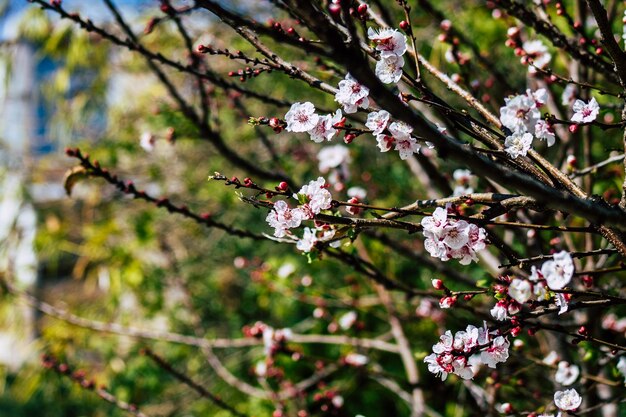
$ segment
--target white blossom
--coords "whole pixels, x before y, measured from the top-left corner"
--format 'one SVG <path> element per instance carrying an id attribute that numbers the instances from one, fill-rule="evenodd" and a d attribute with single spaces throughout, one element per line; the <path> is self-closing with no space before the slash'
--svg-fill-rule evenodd
<path id="1" fill-rule="evenodd" d="M 349 73 L 344 80 L 340 81 L 338 86 L 339 88 L 335 95 L 335 99 L 343 108 L 346 113 L 355 113 L 359 107 L 365 109 L 369 107 L 369 101 L 368 97 L 369 93 L 369 88 L 359 84 Z"/>
<path id="2" fill-rule="evenodd" d="M 392 56 L 385 57 L 378 61 L 376 65 L 375 72 L 376 75 L 382 82 L 387 84 L 392 83 L 398 83 L 402 76 L 403 72 L 404 60 L 402 56 L 390 55 Z"/>
<path id="3" fill-rule="evenodd" d="M 311 229 L 305 226 L 303 237 L 299 239 L 296 245 L 297 249 L 305 253 L 307 253 L 311 251 L 318 240 L 317 238 L 315 229 Z"/>
<path id="4" fill-rule="evenodd" d="M 530 149 L 533 140 L 533 136 L 529 133 L 513 133 L 512 135 L 507 137 L 505 141 L 505 150 L 512 158 L 516 158 L 519 156 L 525 156 Z"/>
<path id="5" fill-rule="evenodd" d="M 367 192 L 364 188 L 356 186 L 352 187 L 350 187 L 347 191 L 348 198 L 349 197 L 353 198 L 357 198 L 360 200 L 365 200 L 367 196 Z"/>
<path id="6" fill-rule="evenodd" d="M 574 113 L 571 119 L 571 121 L 578 123 L 589 123 L 594 121 L 597 117 L 599 113 L 599 106 L 595 98 L 593 98 L 587 103 L 581 100 L 577 100 L 574 102 L 573 109 Z"/>
<path id="7" fill-rule="evenodd" d="M 382 133 L 386 128 L 389 122 L 390 116 L 389 111 L 381 110 L 369 113 L 365 126 L 372 131 L 372 134 L 377 135 Z"/>
<path id="8" fill-rule="evenodd" d="M 519 303 L 523 304 L 531 299 L 532 293 L 532 288 L 531 283 L 527 281 L 522 279 L 515 278 L 511 282 L 509 286 L 508 291 L 509 296 Z"/>
<path id="9" fill-rule="evenodd" d="M 455 187 L 453 191 L 453 196 L 458 196 L 467 195 L 474 192 L 473 186 L 472 188 L 471 183 L 474 179 L 471 172 L 465 169 L 458 169 L 453 172 L 453 177 L 456 183 Z"/>
<path id="10" fill-rule="evenodd" d="M 580 374 L 580 369 L 577 365 L 569 363 L 565 361 L 562 361 L 558 363 L 557 371 L 555 375 L 555 381 L 562 385 L 568 386 L 573 384 L 578 378 Z"/>
<path id="11" fill-rule="evenodd" d="M 541 115 L 536 102 L 532 95 L 524 94 L 505 99 L 505 106 L 500 108 L 500 122 L 513 133 L 525 133 L 531 131 L 535 126 Z"/>
<path id="12" fill-rule="evenodd" d="M 575 389 L 567 389 L 569 390 L 555 392 L 554 397 L 554 401 L 557 407 L 561 410 L 567 411 L 571 411 L 575 410 L 580 406 L 582 402 L 582 398 Z"/>
<path id="13" fill-rule="evenodd" d="M 140 145 L 144 150 L 148 152 L 152 152 L 154 150 L 155 144 L 155 138 L 153 134 L 149 132 L 143 132 L 140 138 Z"/>
<path id="14" fill-rule="evenodd" d="M 317 158 L 319 162 L 318 169 L 319 167 L 320 172 L 324 173 L 328 172 L 331 168 L 336 168 L 345 163 L 350 163 L 350 158 L 349 149 L 342 145 L 335 145 L 322 148 L 317 154 Z"/>
<path id="15" fill-rule="evenodd" d="M 561 104 L 564 106 L 570 106 L 575 101 L 577 92 L 577 88 L 575 84 L 568 84 L 564 89 L 564 90 L 561 96 Z"/>
<path id="16" fill-rule="evenodd" d="M 352 366 L 358 367 L 366 365 L 369 361 L 369 360 L 365 355 L 354 353 L 349 353 L 344 359 L 345 363 Z"/>
<path id="17" fill-rule="evenodd" d="M 339 318 L 338 323 L 341 328 L 345 330 L 351 328 L 356 321 L 357 319 L 357 313 L 354 311 L 349 311 L 344 314 Z"/>
<path id="18" fill-rule="evenodd" d="M 574 266 L 572 258 L 567 251 L 562 251 L 553 255 L 553 259 L 545 262 L 541 267 L 541 273 L 546 280 L 550 289 L 563 289 L 570 281 L 574 272 Z"/>
<path id="19" fill-rule="evenodd" d="M 532 59 L 532 64 L 534 65 L 529 65 L 528 72 L 534 75 L 537 71 L 537 68 L 543 69 L 550 63 L 551 59 L 551 55 L 548 51 L 547 47 L 539 40 L 533 40 L 531 41 L 527 41 L 523 43 L 522 48 L 525 52 L 528 57 Z"/>
<path id="20" fill-rule="evenodd" d="M 296 101 L 291 107 L 289 111 L 285 115 L 285 120 L 287 124 L 286 130 L 290 132 L 306 132 L 316 127 L 319 119 L 319 115 L 315 114 L 315 106 L 310 102 L 301 103 Z"/>

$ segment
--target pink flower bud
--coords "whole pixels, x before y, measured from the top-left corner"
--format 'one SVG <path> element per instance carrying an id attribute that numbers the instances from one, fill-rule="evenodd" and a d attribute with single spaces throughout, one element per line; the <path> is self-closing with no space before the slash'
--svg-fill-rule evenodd
<path id="1" fill-rule="evenodd" d="M 440 279 L 432 279 L 431 284 L 432 282 L 433 287 L 438 290 L 443 290 L 445 287 L 442 280 Z"/>

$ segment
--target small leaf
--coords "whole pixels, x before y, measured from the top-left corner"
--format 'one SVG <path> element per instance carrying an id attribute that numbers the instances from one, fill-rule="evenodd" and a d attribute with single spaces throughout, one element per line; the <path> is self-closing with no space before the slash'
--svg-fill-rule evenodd
<path id="1" fill-rule="evenodd" d="M 89 176 L 88 171 L 85 167 L 81 166 L 75 166 L 66 172 L 64 179 L 64 187 L 66 192 L 68 196 L 72 196 L 71 195 L 72 190 L 76 183 L 88 177 Z"/>

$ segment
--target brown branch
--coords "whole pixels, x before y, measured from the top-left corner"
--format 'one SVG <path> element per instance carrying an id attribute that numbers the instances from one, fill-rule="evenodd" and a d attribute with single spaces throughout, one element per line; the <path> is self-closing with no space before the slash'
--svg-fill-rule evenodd
<path id="1" fill-rule="evenodd" d="M 177 370 L 163 358 L 156 354 L 148 348 L 144 348 L 141 352 L 155 362 L 158 366 L 195 391 L 202 397 L 210 400 L 212 403 L 238 417 L 246 417 L 246 414 L 240 412 L 217 396 L 210 392 L 201 385 L 183 373 Z"/>

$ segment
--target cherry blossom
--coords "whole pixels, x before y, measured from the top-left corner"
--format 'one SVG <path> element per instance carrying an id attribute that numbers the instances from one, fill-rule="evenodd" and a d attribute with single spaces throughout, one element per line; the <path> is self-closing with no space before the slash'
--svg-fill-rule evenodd
<path id="1" fill-rule="evenodd" d="M 381 57 L 385 58 L 391 56 L 401 56 L 407 51 L 407 46 L 406 37 L 396 29 L 384 28 L 380 29 L 377 31 L 370 27 L 367 32 L 368 38 L 376 43 L 376 50 L 381 51 Z"/>
<path id="2" fill-rule="evenodd" d="M 555 142 L 555 135 L 554 131 L 553 126 L 544 120 L 539 120 L 535 126 L 535 136 L 540 139 L 546 140 L 548 147 L 553 146 Z"/>
<path id="3" fill-rule="evenodd" d="M 290 209 L 285 201 L 280 200 L 275 203 L 272 210 L 267 216 L 266 220 L 270 226 L 275 228 L 274 236 L 279 237 L 283 237 L 288 229 L 298 227 L 305 218 L 304 212 L 300 208 Z"/>
<path id="4" fill-rule="evenodd" d="M 568 84 L 564 89 L 564 90 L 561 96 L 561 104 L 564 106 L 570 106 L 576 99 L 577 90 L 578 90 L 575 84 Z"/>
<path id="5" fill-rule="evenodd" d="M 347 191 L 348 198 L 349 197 L 353 198 L 357 198 L 360 200 L 365 200 L 367 196 L 367 192 L 364 188 L 356 186 L 352 187 L 350 187 Z"/>
<path id="6" fill-rule="evenodd" d="M 317 158 L 319 162 L 318 168 L 320 172 L 325 173 L 329 171 L 330 169 L 338 167 L 345 163 L 350 163 L 350 158 L 349 149 L 342 145 L 335 145 L 322 148 L 317 154 Z"/>
<path id="7" fill-rule="evenodd" d="M 505 141 L 505 150 L 512 158 L 516 158 L 519 156 L 525 156 L 530 149 L 533 140 L 533 136 L 529 133 L 513 133 L 513 135 L 507 137 Z"/>
<path id="8" fill-rule="evenodd" d="M 480 357 L 481 361 L 486 365 L 491 368 L 496 368 L 496 364 L 499 363 L 506 362 L 509 356 L 509 352 L 510 342 L 506 338 L 502 336 L 498 336 L 492 341 L 490 346 L 486 349 L 481 352 Z"/>
<path id="9" fill-rule="evenodd" d="M 287 124 L 286 130 L 290 132 L 306 132 L 315 128 L 319 120 L 319 115 L 315 114 L 315 106 L 310 102 L 301 103 L 299 102 L 295 102 L 285 116 L 285 120 Z"/>
<path id="10" fill-rule="evenodd" d="M 390 150 L 394 144 L 396 140 L 392 136 L 384 134 L 378 134 L 376 137 L 377 142 L 377 146 L 380 150 L 382 152 L 386 152 Z"/>
<path id="11" fill-rule="evenodd" d="M 499 321 L 503 321 L 509 318 L 508 313 L 507 305 L 506 302 L 501 300 L 496 303 L 496 304 L 490 311 L 491 316 L 495 319 Z"/>
<path id="12" fill-rule="evenodd" d="M 365 355 L 354 353 L 350 353 L 344 358 L 344 362 L 349 365 L 356 367 L 358 367 L 366 365 L 369 361 L 369 360 Z"/>
<path id="13" fill-rule="evenodd" d="M 465 265 L 477 260 L 476 252 L 484 249 L 486 245 L 485 241 L 486 237 L 485 230 L 473 224 L 469 224 L 464 220 L 447 219 L 447 210 L 439 207 L 433 212 L 432 216 L 427 216 L 423 218 L 421 224 L 423 228 L 423 233 L 426 238 L 424 246 L 431 256 L 436 257 L 443 261 L 451 259 L 458 259 L 461 264 Z"/>
<path id="14" fill-rule="evenodd" d="M 508 350 L 511 345 L 504 336 L 498 336 L 492 339 L 487 328 L 478 328 L 469 324 L 464 331 L 459 331 L 453 336 L 449 330 L 444 333 L 432 348 L 433 353 L 427 356 L 424 360 L 430 372 L 441 376 L 442 380 L 446 380 L 448 373 L 453 373 L 464 379 L 472 379 L 477 369 L 477 365 L 484 364 L 492 368 L 498 363 L 505 362 L 509 356 Z"/>
<path id="15" fill-rule="evenodd" d="M 523 304 L 532 298 L 532 288 L 531 283 L 527 281 L 522 279 L 514 278 L 511 282 L 509 286 L 508 291 L 509 296 L 519 303 Z"/>
<path id="16" fill-rule="evenodd" d="M 567 411 L 571 411 L 575 410 L 580 406 L 582 402 L 582 398 L 575 389 L 567 389 L 569 390 L 555 392 L 554 397 L 554 401 L 557 407 L 561 410 Z"/>
<path id="17" fill-rule="evenodd" d="M 330 192 L 326 189 L 324 177 L 318 177 L 318 179 L 310 182 L 302 187 L 294 196 L 299 201 L 304 204 L 301 207 L 305 214 L 305 219 L 311 219 L 316 214 L 323 210 L 329 209 L 331 207 L 332 197 Z"/>
<path id="18" fill-rule="evenodd" d="M 563 294 L 559 293 L 556 293 L 554 297 L 555 304 L 559 307 L 559 311 L 558 313 L 559 315 L 564 313 L 568 311 L 569 306 L 567 297 Z"/>
<path id="19" fill-rule="evenodd" d="M 467 195 L 473 193 L 474 191 L 473 187 L 470 185 L 474 178 L 469 170 L 463 169 L 458 169 L 453 172 L 453 177 L 456 183 L 455 187 L 453 191 L 453 196 L 458 196 Z"/>
<path id="20" fill-rule="evenodd" d="M 400 56 L 393 55 L 384 58 L 378 61 L 376 65 L 375 70 L 376 75 L 382 82 L 387 84 L 392 83 L 398 83 L 401 78 L 403 73 L 404 59 Z"/>
<path id="21" fill-rule="evenodd" d="M 553 255 L 553 259 L 545 262 L 541 267 L 541 273 L 546 280 L 550 289 L 563 289 L 570 281 L 574 272 L 574 267 L 573 260 L 567 251 L 562 251 Z"/>
<path id="22" fill-rule="evenodd" d="M 349 74 L 345 78 L 345 79 L 339 82 L 339 89 L 335 95 L 335 101 L 342 105 L 345 112 L 349 114 L 356 112 L 358 108 L 362 108 L 367 109 L 369 106 L 369 100 L 368 98 L 369 92 L 368 88 L 360 84 Z"/>
<path id="23" fill-rule="evenodd" d="M 403 139 L 395 139 L 395 146 L 394 150 L 397 150 L 401 159 L 405 160 L 414 154 L 419 152 L 421 146 L 414 137 L 410 137 Z"/>
<path id="24" fill-rule="evenodd" d="M 372 131 L 372 134 L 377 135 L 381 134 L 386 128 L 389 122 L 390 116 L 389 111 L 381 110 L 369 113 L 365 126 Z"/>
<path id="25" fill-rule="evenodd" d="M 143 132 L 140 138 L 140 145 L 144 150 L 148 152 L 152 152 L 154 150 L 155 146 L 155 138 L 153 134 L 149 132 Z"/>
<path id="26" fill-rule="evenodd" d="M 513 133 L 524 133 L 530 131 L 534 128 L 541 115 L 536 103 L 535 99 L 527 94 L 524 94 L 505 99 L 505 106 L 500 108 L 500 122 Z"/>
<path id="27" fill-rule="evenodd" d="M 594 121 L 597 117 L 599 113 L 600 108 L 595 98 L 593 98 L 587 103 L 579 99 L 574 102 L 573 107 L 574 113 L 570 120 L 577 123 L 589 123 Z"/>
<path id="28" fill-rule="evenodd" d="M 580 369 L 577 365 L 569 363 L 565 361 L 562 361 L 558 363 L 557 371 L 554 378 L 557 383 L 567 386 L 572 385 L 578 378 L 580 374 Z"/>
<path id="29" fill-rule="evenodd" d="M 311 251 L 318 240 L 317 238 L 315 229 L 311 229 L 305 226 L 303 237 L 297 241 L 296 246 L 301 252 L 307 253 Z"/>
<path id="30" fill-rule="evenodd" d="M 522 46 L 522 48 L 526 54 L 527 57 L 532 59 L 532 65 L 529 65 L 528 71 L 531 75 L 537 73 L 537 68 L 543 69 L 545 67 L 550 63 L 552 57 L 547 48 L 540 40 L 533 40 L 531 41 L 526 41 Z"/>
<path id="31" fill-rule="evenodd" d="M 355 322 L 356 322 L 357 318 L 357 313 L 354 311 L 349 311 L 341 316 L 338 321 L 339 326 L 343 329 L 346 330 L 352 327 Z"/>
<path id="32" fill-rule="evenodd" d="M 409 138 L 413 130 L 410 126 L 403 122 L 396 121 L 389 125 L 389 130 L 393 137 L 398 140 L 405 139 Z"/>
<path id="33" fill-rule="evenodd" d="M 312 129 L 308 130 L 311 138 L 314 142 L 319 143 L 323 142 L 324 140 L 329 141 L 332 139 L 337 132 L 337 129 L 333 126 L 342 120 L 343 116 L 341 110 L 337 110 L 334 115 L 330 114 L 323 116 L 319 117 L 316 125 Z"/>

